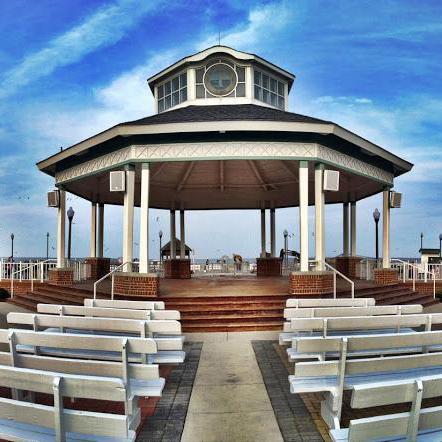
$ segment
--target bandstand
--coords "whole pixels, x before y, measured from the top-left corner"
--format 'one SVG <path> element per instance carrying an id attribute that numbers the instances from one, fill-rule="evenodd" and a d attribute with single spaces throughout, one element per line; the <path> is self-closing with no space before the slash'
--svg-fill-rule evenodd
<path id="1" fill-rule="evenodd" d="M 387 284 L 397 280 L 397 273 L 390 265 L 390 199 L 395 177 L 411 170 L 412 164 L 333 122 L 288 112 L 289 95 L 295 79 L 294 75 L 256 55 L 242 52 L 223 46 L 215 46 L 182 59 L 150 78 L 148 84 L 154 97 L 155 112 L 152 116 L 120 124 L 76 144 L 38 163 L 38 169 L 54 177 L 59 194 L 58 216 L 57 269 L 51 273 L 51 283 L 72 284 L 72 272 L 66 267 L 65 248 L 65 193 L 70 192 L 91 202 L 90 262 L 94 279 L 109 272 L 109 260 L 103 257 L 104 205 L 121 205 L 123 210 L 123 260 L 125 264 L 115 276 L 115 293 L 153 297 L 159 294 L 159 276 L 149 272 L 149 208 L 170 210 L 170 259 L 165 262 L 166 277 L 179 278 L 190 277 L 190 261 L 186 256 L 185 213 L 190 210 L 239 209 L 261 211 L 261 254 L 257 262 L 258 276 L 280 276 L 282 263 L 276 250 L 275 228 L 278 208 L 299 207 L 300 270 L 290 274 L 287 287 L 291 295 L 323 295 L 332 292 L 333 273 L 325 268 L 325 204 L 341 204 L 343 208 L 343 254 L 335 260 L 337 269 L 354 278 L 357 260 L 356 223 L 357 201 L 383 192 L 383 267 L 375 270 L 375 281 Z M 134 210 L 136 206 L 141 208 L 139 272 L 133 272 Z M 308 208 L 315 206 L 315 248 L 309 251 Z M 325 182 L 331 171 L 339 171 L 338 187 L 328 191 Z M 266 211 L 270 212 L 270 250 L 266 250 Z M 111 172 L 118 172 L 121 188 L 111 189 Z M 180 218 L 180 248 L 175 243 L 177 211 Z M 314 266 L 309 261 L 309 256 L 314 256 Z"/>

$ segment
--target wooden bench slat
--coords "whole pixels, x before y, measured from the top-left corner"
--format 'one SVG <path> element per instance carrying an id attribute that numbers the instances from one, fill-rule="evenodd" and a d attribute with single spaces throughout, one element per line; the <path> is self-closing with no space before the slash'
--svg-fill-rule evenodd
<path id="1" fill-rule="evenodd" d="M 326 299 L 301 299 L 291 298 L 286 301 L 286 308 L 298 308 L 321 307 L 331 307 L 346 306 L 363 307 L 373 305 L 375 305 L 375 298 L 358 298 L 354 299 L 348 298 Z"/>
<path id="2" fill-rule="evenodd" d="M 93 299 L 85 298 L 84 301 L 84 306 L 89 307 L 119 308 L 122 309 L 147 310 L 158 310 L 165 309 L 165 303 L 162 301 L 139 301 L 123 300 Z"/>

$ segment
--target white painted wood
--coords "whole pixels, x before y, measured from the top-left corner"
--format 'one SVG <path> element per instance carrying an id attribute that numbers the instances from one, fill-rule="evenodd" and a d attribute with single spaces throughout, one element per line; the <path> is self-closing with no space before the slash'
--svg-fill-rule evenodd
<path id="1" fill-rule="evenodd" d="M 308 161 L 299 161 L 299 195 L 300 239 L 300 270 L 304 272 L 308 272 L 309 248 L 308 219 L 308 201 L 309 197 L 308 166 Z"/>
<path id="2" fill-rule="evenodd" d="M 171 258 L 174 259 L 176 258 L 176 218 L 175 209 L 171 209 L 170 212 L 170 248 Z"/>
<path id="3" fill-rule="evenodd" d="M 288 308 L 284 309 L 284 316 L 286 319 L 297 318 L 303 318 L 316 317 L 320 318 L 325 317 L 341 317 L 364 316 L 378 316 L 422 313 L 423 309 L 421 304 L 415 304 L 417 305 L 391 306 L 381 306 L 359 307 L 345 307 L 325 308 L 318 307 L 306 308 Z"/>
<path id="4" fill-rule="evenodd" d="M 266 255 L 266 213 L 265 208 L 262 208 L 261 211 L 261 257 L 265 257 Z"/>
<path id="5" fill-rule="evenodd" d="M 275 208 L 272 207 L 270 210 L 270 237 L 271 251 L 271 255 L 272 257 L 276 257 L 276 217 Z"/>
<path id="6" fill-rule="evenodd" d="M 375 298 L 358 298 L 354 299 L 348 298 L 328 299 L 298 299 L 295 298 L 286 300 L 286 308 L 309 308 L 314 307 L 328 308 L 335 307 L 366 307 L 375 305 Z"/>
<path id="7" fill-rule="evenodd" d="M 390 193 L 389 189 L 383 190 L 383 217 L 382 221 L 383 229 L 383 242 L 382 240 L 383 248 L 383 254 L 382 258 L 383 268 L 390 268 L 390 200 Z"/>
<path id="8" fill-rule="evenodd" d="M 325 199 L 323 187 L 324 164 L 317 164 L 315 167 L 315 257 L 317 265 L 317 270 L 321 271 L 325 270 L 324 259 L 325 261 Z"/>
<path id="9" fill-rule="evenodd" d="M 104 204 L 99 202 L 98 207 L 98 221 L 97 242 L 97 254 L 100 258 L 104 257 Z"/>
<path id="10" fill-rule="evenodd" d="M 349 243 L 349 203 L 345 202 L 344 204 L 343 202 L 343 255 L 345 256 L 349 256 L 349 250 L 350 252 Z"/>
<path id="11" fill-rule="evenodd" d="M 350 203 L 350 238 L 351 252 L 351 256 L 354 257 L 357 255 L 356 249 L 357 235 L 356 206 L 356 201 Z"/>
<path id="12" fill-rule="evenodd" d="M 96 258 L 97 254 L 97 203 L 93 202 L 91 204 L 91 221 L 90 242 L 90 257 Z"/>
<path id="13" fill-rule="evenodd" d="M 180 210 L 180 259 L 185 259 L 185 212 L 184 210 Z"/>
<path id="14" fill-rule="evenodd" d="M 84 299 L 84 307 L 91 307 L 114 308 L 124 309 L 143 310 L 160 310 L 165 309 L 165 303 L 162 301 L 132 301 L 124 300 L 92 299 Z"/>
<path id="15" fill-rule="evenodd" d="M 135 181 L 135 170 L 130 164 L 126 169 L 126 189 L 124 194 L 123 217 L 123 263 L 133 263 L 133 242 L 134 232 L 133 228 L 134 218 L 134 203 Z M 131 264 L 126 265 L 122 271 L 130 272 L 132 268 Z"/>
<path id="16" fill-rule="evenodd" d="M 59 198 L 60 198 L 58 211 L 57 214 L 57 268 L 64 268 L 66 256 L 65 243 L 66 214 L 66 192 L 60 188 L 59 191 Z"/>
<path id="17" fill-rule="evenodd" d="M 139 273 L 149 273 L 149 193 L 150 167 L 149 163 L 141 163 L 141 193 L 140 216 L 140 250 Z"/>

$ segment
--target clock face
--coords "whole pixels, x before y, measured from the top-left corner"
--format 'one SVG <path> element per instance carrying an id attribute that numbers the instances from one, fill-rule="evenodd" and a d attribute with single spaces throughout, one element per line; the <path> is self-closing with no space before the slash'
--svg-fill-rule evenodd
<path id="1" fill-rule="evenodd" d="M 233 91 L 236 86 L 237 80 L 236 72 L 229 65 L 222 63 L 218 63 L 211 66 L 206 72 L 204 78 L 204 83 L 206 88 L 211 94 L 220 96 L 224 96 L 229 94 Z"/>

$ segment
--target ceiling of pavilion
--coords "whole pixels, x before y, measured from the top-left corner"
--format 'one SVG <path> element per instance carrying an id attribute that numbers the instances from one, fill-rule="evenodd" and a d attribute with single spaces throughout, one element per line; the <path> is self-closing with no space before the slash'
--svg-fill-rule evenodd
<path id="1" fill-rule="evenodd" d="M 152 164 L 150 177 L 150 207 L 168 209 L 172 207 L 190 210 L 219 209 L 257 209 L 262 207 L 263 201 L 266 206 L 283 207 L 297 206 L 299 201 L 298 182 L 298 161 L 274 160 L 205 160 L 207 161 L 160 162 Z M 65 186 L 66 190 L 92 201 L 121 205 L 123 201 L 123 192 L 109 192 L 109 171 L 71 182 Z M 382 184 L 365 177 L 341 171 L 340 192 L 326 192 L 326 203 L 338 203 L 354 198 L 358 200 L 384 190 Z M 310 163 L 309 182 L 309 203 L 314 204 L 314 176 L 313 163 Z M 140 206 L 140 166 L 136 165 L 135 205 Z"/>

